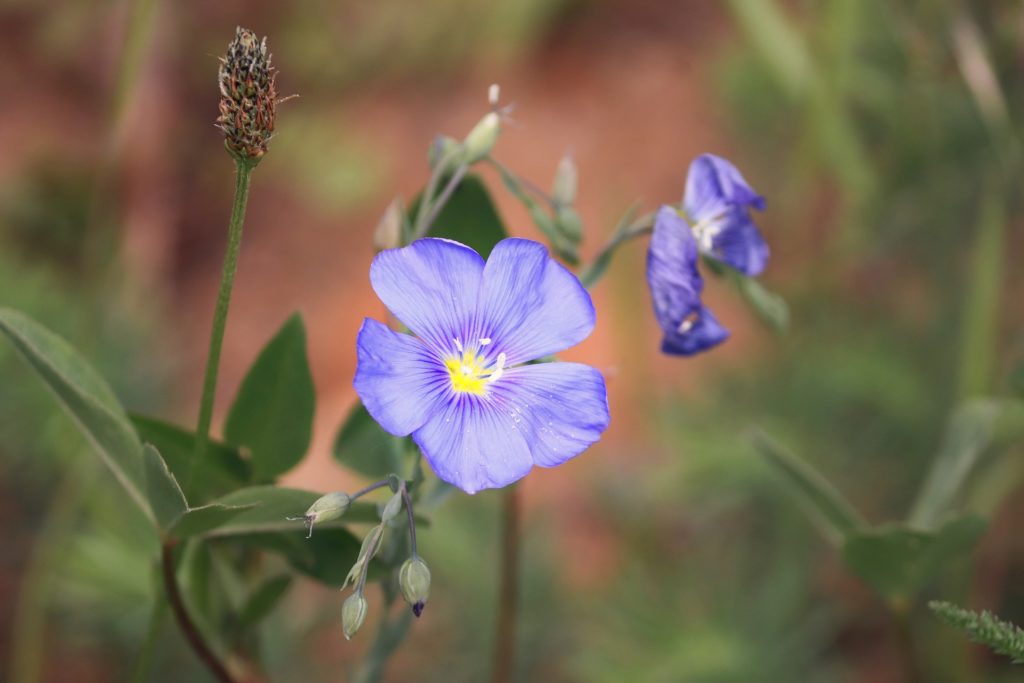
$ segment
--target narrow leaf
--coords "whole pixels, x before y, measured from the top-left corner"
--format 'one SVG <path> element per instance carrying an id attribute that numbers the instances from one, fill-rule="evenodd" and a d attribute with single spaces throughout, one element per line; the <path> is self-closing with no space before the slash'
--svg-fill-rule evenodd
<path id="1" fill-rule="evenodd" d="M 860 515 L 830 483 L 807 463 L 788 451 L 763 432 L 758 431 L 753 434 L 753 441 L 756 448 L 784 479 L 829 540 L 838 544 L 847 536 L 865 527 L 866 523 Z"/>
<path id="2" fill-rule="evenodd" d="M 130 496 L 150 520 L 157 521 L 147 497 L 148 485 L 141 444 L 122 408 L 108 385 L 70 344 L 27 316 L 12 309 L 0 308 L 0 332 L 6 335 L 63 406 Z"/>
<path id="3" fill-rule="evenodd" d="M 159 419 L 131 414 L 130 419 L 141 440 L 155 446 L 180 484 L 186 480 L 188 484 L 182 486 L 186 497 L 193 505 L 207 502 L 212 498 L 235 490 L 251 479 L 251 468 L 234 447 L 213 440 L 209 443 L 205 458 L 196 463 L 191 477 L 187 477 L 194 450 L 195 433 Z"/>
<path id="4" fill-rule="evenodd" d="M 165 531 L 170 527 L 189 509 L 184 494 L 157 449 L 150 444 L 145 444 L 143 448 L 143 454 L 145 462 L 146 482 L 146 494 L 160 529 Z"/>
<path id="5" fill-rule="evenodd" d="M 333 446 L 333 456 L 341 464 L 369 478 L 379 479 L 391 473 L 403 471 L 402 452 L 402 439 L 393 436 L 385 431 L 369 414 L 362 404 L 358 403 L 350 412 L 338 433 Z"/>
<path id="6" fill-rule="evenodd" d="M 323 529 L 308 539 L 301 533 L 254 533 L 234 537 L 234 541 L 282 556 L 296 570 L 329 585 L 339 587 L 343 585 L 350 566 L 356 561 L 361 542 L 348 530 L 340 528 Z"/>
<path id="7" fill-rule="evenodd" d="M 263 350 L 246 376 L 229 413 L 224 433 L 229 443 L 250 448 L 255 481 L 268 482 L 295 466 L 302 458 L 310 444 L 315 404 L 315 392 L 306 354 L 306 336 L 301 317 L 295 313 Z"/>
<path id="8" fill-rule="evenodd" d="M 234 505 L 230 506 L 216 503 L 189 509 L 174 522 L 167 531 L 169 536 L 180 539 L 185 539 L 198 536 L 208 535 L 226 525 L 242 512 L 257 506 L 256 502 L 246 505 Z"/>
<path id="9" fill-rule="evenodd" d="M 995 424 L 1001 413 L 1001 405 L 997 401 L 985 399 L 974 399 L 962 404 L 950 419 L 940 449 L 933 462 L 929 473 L 918 495 L 909 519 L 913 526 L 927 529 L 933 528 L 941 517 L 949 512 L 956 498 L 981 455 L 992 441 Z"/>

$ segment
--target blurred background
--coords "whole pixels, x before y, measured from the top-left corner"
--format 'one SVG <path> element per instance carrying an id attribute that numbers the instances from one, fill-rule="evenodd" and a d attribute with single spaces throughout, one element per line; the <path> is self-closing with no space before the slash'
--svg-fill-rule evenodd
<path id="1" fill-rule="evenodd" d="M 579 164 L 585 256 L 595 254 L 630 204 L 646 211 L 680 199 L 690 159 L 708 151 L 732 159 L 769 204 L 758 221 L 773 250 L 764 282 L 790 301 L 790 331 L 780 335 L 761 326 L 726 281 L 709 281 L 707 298 L 734 337 L 716 351 L 690 359 L 663 357 L 644 282 L 644 244 L 625 246 L 595 291 L 599 323 L 594 336 L 567 356 L 599 366 L 608 381 L 614 423 L 604 439 L 579 459 L 525 479 L 526 543 L 517 681 L 904 681 L 906 644 L 883 602 L 848 572 L 744 435 L 749 426 L 763 426 L 823 472 L 873 524 L 904 518 L 936 454 L 949 416 L 965 397 L 1003 395 L 1024 383 L 1024 277 L 1019 134 L 1024 97 L 1024 9 L 1011 0 L 802 0 L 513 0 L 182 2 L 155 0 L 0 0 L 0 305 L 22 308 L 84 350 L 132 410 L 193 423 L 231 203 L 232 165 L 215 127 L 217 59 L 240 24 L 269 37 L 281 95 L 300 95 L 279 107 L 277 134 L 254 179 L 222 364 L 216 426 L 261 346 L 294 310 L 305 314 L 318 401 L 314 446 L 286 483 L 316 490 L 352 489 L 361 483 L 329 456 L 334 432 L 353 403 L 354 339 L 363 318 L 385 314 L 367 279 L 375 225 L 392 197 L 412 198 L 428 178 L 427 147 L 438 132 L 461 138 L 486 110 L 486 86 L 495 81 L 516 109 L 494 156 L 545 188 L 565 151 Z M 0 669 L 15 683 L 128 680 L 143 639 L 155 580 L 140 521 L 64 415 L 5 343 L 0 362 Z M 492 647 L 498 540 L 497 495 L 453 496 L 419 540 L 435 576 L 431 604 L 388 670 L 393 681 L 485 681 Z M 990 520 L 974 555 L 944 570 L 926 592 L 1024 622 L 1024 472 L 1019 445 L 984 459 L 959 503 Z M 342 680 L 371 640 L 341 638 L 339 593 L 306 582 L 277 607 L 265 630 L 264 665 L 272 680 Z M 911 614 L 921 681 L 1012 681 L 1012 665 L 971 646 L 917 604 Z M 169 620 L 155 652 L 160 681 L 206 681 Z M 539 238 L 527 214 L 492 173 L 484 172 L 506 223 L 515 235 Z"/>

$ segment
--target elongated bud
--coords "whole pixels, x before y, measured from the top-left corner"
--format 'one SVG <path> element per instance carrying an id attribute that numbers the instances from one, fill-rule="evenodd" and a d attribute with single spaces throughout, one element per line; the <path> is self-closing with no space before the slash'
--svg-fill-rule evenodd
<path id="1" fill-rule="evenodd" d="M 275 87 L 276 70 L 271 64 L 271 58 L 267 51 L 266 38 L 261 40 L 251 31 L 238 27 L 225 57 L 222 56 L 218 79 L 221 97 L 217 125 L 225 134 L 225 145 L 233 156 L 252 165 L 258 163 L 267 151 L 269 142 L 274 130 L 277 97 Z"/>
<path id="2" fill-rule="evenodd" d="M 379 251 L 400 247 L 402 243 L 402 234 L 404 215 L 401 200 L 396 197 L 388 205 L 375 230 L 373 239 L 374 247 Z"/>
<path id="3" fill-rule="evenodd" d="M 569 242 L 574 245 L 579 244 L 582 238 L 582 223 L 578 213 L 571 205 L 561 205 L 556 210 L 555 220 L 556 228 L 561 235 Z"/>
<path id="4" fill-rule="evenodd" d="M 348 640 L 352 638 L 362 626 L 368 613 L 368 602 L 359 590 L 348 597 L 343 604 L 342 609 L 342 624 L 345 637 Z"/>
<path id="5" fill-rule="evenodd" d="M 313 503 L 301 519 L 305 522 L 310 537 L 315 523 L 332 521 L 341 517 L 347 512 L 351 504 L 351 497 L 345 492 L 333 492 L 323 496 Z"/>
<path id="6" fill-rule="evenodd" d="M 381 514 L 381 519 L 383 523 L 387 523 L 396 517 L 402 509 L 403 501 L 402 495 L 400 492 L 394 494 L 388 501 L 384 507 Z"/>
<path id="7" fill-rule="evenodd" d="M 428 160 L 429 164 L 432 169 L 444 161 L 446 168 L 442 170 L 454 170 L 462 153 L 462 144 L 453 138 L 443 135 L 439 135 L 434 138 L 428 153 Z"/>
<path id="8" fill-rule="evenodd" d="M 559 161 L 552 187 L 552 198 L 557 206 L 570 206 L 575 202 L 578 186 L 578 175 L 576 166 L 571 154 L 567 154 Z"/>
<path id="9" fill-rule="evenodd" d="M 464 149 L 463 162 L 469 165 L 476 163 L 488 155 L 493 148 L 501 130 L 501 115 L 497 107 L 500 90 L 497 84 L 491 84 L 488 93 L 488 99 L 491 109 L 476 125 L 465 138 L 462 144 Z"/>
<path id="10" fill-rule="evenodd" d="M 416 617 L 420 616 L 429 597 L 431 578 L 430 570 L 424 561 L 418 556 L 413 556 L 405 561 L 400 569 L 399 576 L 399 582 L 405 600 L 411 607 Z"/>

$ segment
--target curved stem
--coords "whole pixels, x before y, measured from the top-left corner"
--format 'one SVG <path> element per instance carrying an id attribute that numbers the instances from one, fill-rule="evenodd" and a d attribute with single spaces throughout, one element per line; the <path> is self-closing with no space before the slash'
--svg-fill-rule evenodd
<path id="1" fill-rule="evenodd" d="M 408 518 L 409 535 L 410 539 L 410 549 L 412 557 L 417 557 L 417 546 L 415 522 L 415 518 L 412 501 L 407 488 L 403 483 L 401 488 L 401 492 L 406 509 Z"/>
<path id="2" fill-rule="evenodd" d="M 654 213 L 649 213 L 633 221 L 629 221 L 629 215 L 621 222 L 612 237 L 595 258 L 593 262 L 582 270 L 579 275 L 579 279 L 584 286 L 589 289 L 603 276 L 617 249 L 624 243 L 632 239 L 651 233 L 653 229 Z"/>
<path id="3" fill-rule="evenodd" d="M 503 491 L 500 573 L 501 571 L 496 640 L 491 681 L 495 683 L 509 683 L 512 679 L 515 656 L 515 636 L 518 607 L 518 598 L 521 528 L 521 504 L 518 486 L 512 485 Z"/>
<path id="4" fill-rule="evenodd" d="M 167 599 L 180 629 L 193 651 L 215 678 L 222 683 L 236 683 L 225 666 L 207 644 L 189 615 L 177 582 L 173 553 L 174 541 L 165 541 L 162 546 L 161 561 L 162 576 Z"/>
<path id="5" fill-rule="evenodd" d="M 202 459 L 208 445 L 209 432 L 213 409 L 221 350 L 236 269 L 253 166 L 236 158 L 236 182 L 235 193 L 228 233 L 228 244 L 223 265 L 222 276 L 214 316 L 204 378 L 194 453 L 189 467 L 187 480 L 190 481 L 196 462 Z"/>

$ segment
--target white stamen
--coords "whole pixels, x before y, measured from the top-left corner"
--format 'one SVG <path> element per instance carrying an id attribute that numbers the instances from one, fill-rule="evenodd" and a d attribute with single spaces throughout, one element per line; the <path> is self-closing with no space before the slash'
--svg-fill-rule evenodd
<path id="1" fill-rule="evenodd" d="M 457 338 L 453 338 L 454 343 L 456 347 L 460 354 L 465 352 L 464 351 L 461 341 Z"/>
<path id="2" fill-rule="evenodd" d="M 497 84 L 490 84 L 488 91 L 488 100 L 489 104 L 493 107 L 497 104 L 500 96 L 500 86 Z"/>
<path id="3" fill-rule="evenodd" d="M 489 382 L 493 382 L 497 380 L 502 376 L 504 369 L 504 365 L 506 361 L 506 353 L 500 353 L 497 358 L 494 368 L 488 378 L 487 378 Z"/>
<path id="4" fill-rule="evenodd" d="M 488 345 L 492 343 L 492 339 L 490 338 L 486 338 L 486 337 L 478 340 L 480 345 L 484 346 Z"/>

